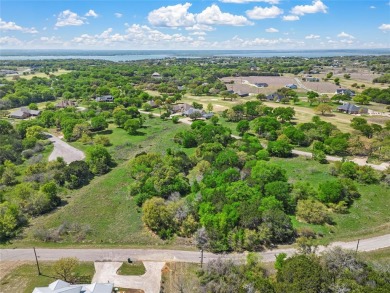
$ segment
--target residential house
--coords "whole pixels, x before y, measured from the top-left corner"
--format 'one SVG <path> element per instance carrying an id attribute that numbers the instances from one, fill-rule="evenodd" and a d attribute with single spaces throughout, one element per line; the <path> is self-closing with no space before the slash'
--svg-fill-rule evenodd
<path id="1" fill-rule="evenodd" d="M 321 80 L 318 78 L 314 77 L 310 75 L 307 75 L 302 78 L 303 81 L 312 82 L 318 82 Z"/>
<path id="2" fill-rule="evenodd" d="M 59 102 L 54 106 L 59 109 L 61 108 L 64 108 L 76 106 L 76 103 L 73 101 L 67 100 L 63 100 Z"/>
<path id="3" fill-rule="evenodd" d="M 156 78 L 157 79 L 161 78 L 161 76 L 158 72 L 154 72 L 151 76 L 152 78 Z"/>
<path id="4" fill-rule="evenodd" d="M 366 108 L 360 107 L 353 104 L 347 103 L 345 103 L 337 108 L 338 111 L 341 112 L 349 114 L 355 114 L 368 113 L 368 109 Z"/>
<path id="5" fill-rule="evenodd" d="M 98 102 L 113 102 L 114 100 L 113 96 L 111 95 L 106 95 L 98 97 L 95 100 Z"/>
<path id="6" fill-rule="evenodd" d="M 176 104 L 172 106 L 172 112 L 175 113 L 181 112 L 182 113 L 189 110 L 190 108 L 194 108 L 190 105 L 185 103 L 179 103 L 181 104 Z"/>
<path id="7" fill-rule="evenodd" d="M 297 89 L 298 88 L 296 84 L 288 84 L 284 86 L 287 88 L 292 89 Z"/>
<path id="8" fill-rule="evenodd" d="M 267 101 L 278 102 L 280 102 L 284 97 L 284 96 L 278 93 L 274 93 L 266 96 Z"/>
<path id="9" fill-rule="evenodd" d="M 355 96 L 355 92 L 351 90 L 347 89 L 339 88 L 340 89 L 336 89 L 336 94 L 345 95 L 351 96 L 349 97 Z"/>
<path id="10" fill-rule="evenodd" d="M 239 96 L 241 97 L 245 97 L 249 96 L 249 92 L 237 91 L 238 92 L 234 92 Z"/>
<path id="11" fill-rule="evenodd" d="M 202 115 L 202 117 L 206 119 L 209 119 L 213 117 L 214 115 L 214 113 L 213 112 L 209 112 Z"/>
<path id="12" fill-rule="evenodd" d="M 0 75 L 19 75 L 18 71 L 12 70 L 11 70 L 4 69 L 0 70 Z"/>
<path id="13" fill-rule="evenodd" d="M 256 86 L 260 88 L 268 87 L 268 84 L 266 83 L 255 83 Z"/>
<path id="14" fill-rule="evenodd" d="M 25 119 L 32 116 L 39 116 L 41 112 L 40 110 L 31 110 L 27 108 L 22 107 L 22 108 L 13 112 L 9 115 L 10 118 L 19 119 Z"/>
<path id="15" fill-rule="evenodd" d="M 192 107 L 191 108 L 187 110 L 182 113 L 183 116 L 188 116 L 186 117 L 190 116 L 190 115 L 198 112 L 199 113 L 203 116 L 205 113 L 205 111 L 201 109 L 196 109 Z"/>
<path id="16" fill-rule="evenodd" d="M 81 284 L 72 284 L 65 282 L 61 280 L 56 280 L 58 281 L 53 282 L 47 287 L 36 287 L 32 293 L 89 293 L 112 293 L 114 284 L 110 283 L 103 283 Z"/>

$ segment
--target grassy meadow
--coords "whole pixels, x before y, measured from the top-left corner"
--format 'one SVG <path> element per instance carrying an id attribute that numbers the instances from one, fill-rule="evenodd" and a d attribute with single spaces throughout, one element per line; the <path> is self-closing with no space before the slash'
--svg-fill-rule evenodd
<path id="1" fill-rule="evenodd" d="M 38 276 L 36 264 L 32 262 L 26 262 L 8 271 L 6 275 L 0 281 L 0 292 L 7 292 L 30 293 L 34 290 L 35 287 L 45 287 L 49 284 L 57 280 L 54 270 L 53 262 L 39 262 L 41 273 L 42 274 Z M 93 262 L 80 262 L 79 266 L 76 270 L 76 274 L 80 276 L 81 283 L 90 283 L 95 272 Z M 7 263 L 5 263 L 3 269 L 7 269 Z"/>
<path id="2" fill-rule="evenodd" d="M 366 238 L 390 233 L 390 216 L 389 212 L 390 206 L 390 189 L 382 185 L 364 185 L 356 182 L 361 197 L 355 201 L 346 214 L 340 214 L 332 213 L 331 216 L 335 223 L 334 225 L 317 225 L 302 223 L 298 222 L 293 216 L 292 220 L 295 228 L 308 227 L 323 234 L 322 243 L 325 244 L 333 241 L 358 239 L 359 238 Z M 288 159 L 272 158 L 271 161 L 283 167 L 287 172 L 288 177 L 291 183 L 299 181 L 309 181 L 316 189 L 321 182 L 334 179 L 336 178 L 331 176 L 328 171 L 331 164 L 320 164 L 312 160 L 298 157 Z"/>

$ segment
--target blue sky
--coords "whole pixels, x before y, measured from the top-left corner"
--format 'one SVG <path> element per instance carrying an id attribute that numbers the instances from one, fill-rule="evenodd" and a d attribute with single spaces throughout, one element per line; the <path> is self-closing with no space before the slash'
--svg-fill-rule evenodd
<path id="1" fill-rule="evenodd" d="M 390 48 L 390 0 L 310 0 L 306 1 L 294 0 L 222 0 L 166 1 L 146 0 L 141 1 L 123 0 L 109 1 L 97 0 L 93 1 L 73 0 L 49 0 L 43 1 L 1 0 L 0 15 L 0 49 L 134 49 L 238 49 L 259 50 L 280 49 L 289 50 L 312 49 L 337 49 Z"/>

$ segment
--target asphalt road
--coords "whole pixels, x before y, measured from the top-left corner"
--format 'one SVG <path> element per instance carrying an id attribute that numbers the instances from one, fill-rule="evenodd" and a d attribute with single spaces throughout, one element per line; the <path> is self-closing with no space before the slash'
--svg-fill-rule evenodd
<path id="1" fill-rule="evenodd" d="M 149 249 L 53 249 L 39 248 L 35 250 L 40 260 L 56 260 L 65 257 L 76 257 L 82 261 L 127 261 L 127 257 L 133 260 L 142 261 L 171 262 L 170 261 L 200 263 L 200 252 L 175 250 Z M 34 261 L 34 253 L 32 249 L 0 249 L 0 261 Z M 370 251 L 390 247 L 390 233 L 386 235 L 360 240 L 358 248 L 359 251 Z M 222 254 L 204 253 L 204 263 L 220 257 L 239 261 L 245 259 L 247 253 L 240 253 Z M 275 260 L 275 255 L 283 252 L 289 255 L 293 254 L 297 251 L 293 248 L 281 249 L 269 250 L 259 253 L 264 262 L 271 262 Z M 328 246 L 329 247 L 339 246 L 346 249 L 356 249 L 357 245 L 357 241 L 349 242 L 335 242 Z M 319 247 L 318 252 L 323 251 L 326 247 Z"/>

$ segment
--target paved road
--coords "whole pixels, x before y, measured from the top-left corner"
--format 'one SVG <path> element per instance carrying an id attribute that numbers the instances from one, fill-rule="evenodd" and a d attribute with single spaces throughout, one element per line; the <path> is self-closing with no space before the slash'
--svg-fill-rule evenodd
<path id="1" fill-rule="evenodd" d="M 82 160 L 86 157 L 85 156 L 83 152 L 73 147 L 64 141 L 57 137 L 50 134 L 47 134 L 51 136 L 48 139 L 52 142 L 54 146 L 54 150 L 53 151 L 50 155 L 48 160 L 51 161 L 56 160 L 58 156 L 59 157 L 63 157 L 66 163 L 70 163 L 77 160 Z"/>
<path id="2" fill-rule="evenodd" d="M 200 253 L 192 251 L 169 250 L 155 249 L 53 249 L 39 248 L 36 250 L 40 260 L 56 260 L 65 257 L 76 257 L 82 261 L 126 261 L 129 256 L 132 260 L 143 261 L 166 262 L 178 261 L 176 262 L 185 262 L 200 263 Z M 34 254 L 32 249 L 0 249 L 0 261 L 34 261 Z M 390 247 L 390 233 L 386 235 L 360 240 L 359 247 L 359 251 L 370 251 Z M 281 249 L 270 250 L 259 253 L 264 262 L 271 262 L 275 260 L 275 255 L 283 252 L 292 255 L 297 251 L 293 248 Z M 231 259 L 234 261 L 239 261 L 245 259 L 246 253 L 234 253 L 221 255 L 210 253 L 204 253 L 205 262 L 221 257 Z M 335 242 L 328 246 L 329 247 L 339 246 L 346 249 L 355 249 L 357 245 L 357 241 L 349 242 Z M 326 247 L 319 247 L 318 252 L 323 251 Z"/>

